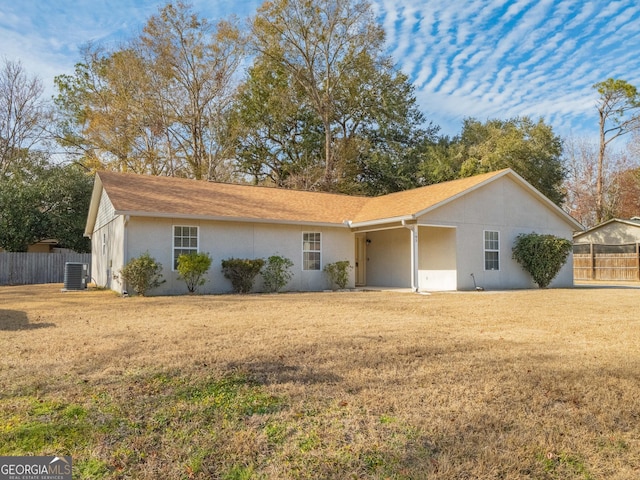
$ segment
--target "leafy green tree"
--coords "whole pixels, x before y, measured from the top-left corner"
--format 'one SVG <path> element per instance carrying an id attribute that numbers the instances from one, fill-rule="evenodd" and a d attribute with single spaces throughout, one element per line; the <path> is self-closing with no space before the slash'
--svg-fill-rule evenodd
<path id="1" fill-rule="evenodd" d="M 243 171 L 271 178 L 277 185 L 319 190 L 375 195 L 413 187 L 420 184 L 417 173 L 427 138 L 431 140 L 438 128 L 426 123 L 416 106 L 413 88 L 407 76 L 395 69 L 384 48 L 384 31 L 375 19 L 369 3 L 363 0 L 278 0 L 265 3 L 253 20 L 251 44 L 257 55 L 248 80 L 241 88 L 239 99 L 242 124 L 249 126 L 250 134 L 243 136 L 239 151 Z"/>
<path id="2" fill-rule="evenodd" d="M 46 239 L 56 239 L 62 246 L 81 253 L 90 251 L 90 241 L 83 236 L 93 183 L 91 177 L 73 165 L 67 166 L 53 165 L 36 158 L 30 165 L 13 171 L 11 175 L 0 179 L 0 246 L 8 251 L 26 251 L 30 245 Z"/>
<path id="3" fill-rule="evenodd" d="M 624 80 L 610 78 L 604 81 L 594 84 L 593 88 L 597 90 L 599 97 L 597 103 L 597 107 L 599 115 L 599 146 L 596 185 L 596 222 L 600 224 L 605 218 L 605 154 L 607 146 L 615 139 L 630 132 L 640 131 L 640 95 L 637 88 Z"/>
<path id="4" fill-rule="evenodd" d="M 546 288 L 557 275 L 562 267 L 566 262 L 568 256 L 572 248 L 572 242 L 566 239 L 550 235 L 535 234 L 535 232 L 528 234 L 522 234 L 518 236 L 512 250 L 513 258 L 531 275 L 534 282 L 541 288 Z"/>
<path id="5" fill-rule="evenodd" d="M 179 255 L 177 262 L 177 268 L 180 279 L 184 280 L 190 293 L 195 293 L 198 287 L 203 285 L 207 281 L 204 277 L 210 268 L 212 261 L 211 257 L 206 253 L 192 253 Z"/>
<path id="6" fill-rule="evenodd" d="M 0 178 L 0 247 L 11 252 L 26 252 L 29 246 L 47 238 L 50 230 L 50 219 L 47 214 L 47 208 L 43 193 L 43 187 L 38 179 L 24 178 L 19 174 L 4 178 Z"/>
<path id="7" fill-rule="evenodd" d="M 135 293 L 141 296 L 146 296 L 147 292 L 163 284 L 166 280 L 162 279 L 162 264 L 156 261 L 156 259 L 150 256 L 148 251 L 138 257 L 130 260 L 119 273 L 128 286 L 133 289 Z"/>
<path id="8" fill-rule="evenodd" d="M 288 258 L 276 255 L 268 257 L 264 268 L 261 273 L 262 275 L 265 287 L 270 292 L 278 292 L 287 285 L 293 276 L 293 274 L 290 270 L 294 263 Z"/>
<path id="9" fill-rule="evenodd" d="M 460 176 L 464 177 L 510 167 L 557 205 L 561 205 L 565 195 L 562 186 L 565 176 L 565 172 L 562 162 L 562 139 L 554 134 L 552 128 L 544 123 L 542 119 L 534 123 L 528 116 L 506 120 L 489 120 L 484 123 L 472 118 L 465 119 L 459 141 L 463 149 L 465 159 L 460 168 Z"/>
<path id="10" fill-rule="evenodd" d="M 249 68 L 248 76 L 244 83 L 240 86 L 232 117 L 233 127 L 237 135 L 236 155 L 238 170 L 254 178 L 255 183 L 272 183 L 279 187 L 305 189 L 311 189 L 322 174 L 322 169 L 317 166 L 317 159 L 322 156 L 322 129 L 320 120 L 312 109 L 307 106 L 303 91 L 294 81 L 290 73 L 279 64 L 263 56 Z"/>

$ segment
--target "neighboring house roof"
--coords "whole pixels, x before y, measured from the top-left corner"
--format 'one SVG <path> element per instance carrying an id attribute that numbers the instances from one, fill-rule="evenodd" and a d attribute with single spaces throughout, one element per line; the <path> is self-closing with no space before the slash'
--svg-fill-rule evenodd
<path id="1" fill-rule="evenodd" d="M 507 169 L 376 197 L 367 197 L 233 184 L 216 183 L 171 177 L 163 177 L 107 172 L 98 172 L 96 179 L 85 234 L 90 235 L 93 230 L 101 195 L 104 189 L 115 210 L 115 214 L 138 216 L 255 221 L 283 223 L 340 225 L 347 223 L 352 226 L 412 219 L 449 202 L 503 176 L 509 176 L 578 229 L 582 229 L 581 225 L 540 193 L 511 169 Z"/>
<path id="2" fill-rule="evenodd" d="M 578 240 L 582 237 L 602 229 L 615 228 L 616 224 L 628 226 L 632 227 L 637 227 L 640 236 L 640 217 L 632 217 L 630 220 L 614 218 L 599 224 L 586 230 L 574 234 L 574 241 Z"/>

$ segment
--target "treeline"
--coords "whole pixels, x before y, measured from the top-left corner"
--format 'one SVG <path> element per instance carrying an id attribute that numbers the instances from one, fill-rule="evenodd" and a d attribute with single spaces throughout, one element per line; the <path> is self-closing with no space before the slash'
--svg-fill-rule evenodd
<path id="1" fill-rule="evenodd" d="M 139 34 L 116 48 L 95 44 L 86 45 L 73 74 L 55 77 L 57 93 L 51 106 L 42 101 L 42 84 L 26 75 L 19 63 L 5 62 L 0 101 L 25 107 L 3 121 L 0 133 L 0 179 L 6 192 L 9 184 L 42 177 L 45 184 L 48 168 L 63 157 L 68 170 L 91 173 L 101 169 L 229 182 L 248 182 L 280 187 L 370 195 L 378 195 L 508 167 L 516 171 L 557 204 L 575 213 L 585 198 L 568 189 L 568 173 L 585 176 L 568 168 L 562 140 L 541 118 L 465 119 L 459 136 L 441 136 L 438 125 L 419 110 L 410 79 L 397 68 L 385 50 L 385 34 L 366 0 L 276 0 L 264 3 L 246 24 L 235 18 L 212 22 L 182 3 L 168 4 L 150 17 Z M 600 178 L 606 172 L 604 156 L 595 162 L 597 218 L 614 213 L 603 199 L 610 186 Z M 4 213 L 16 199 L 0 200 L 0 229 L 10 221 Z M 24 248 L 24 241 L 9 244 L 0 232 L 0 247 Z M 37 176 L 30 176 L 33 164 L 41 166 Z M 576 178 L 573 184 L 584 186 L 582 179 Z M 61 238 L 54 230 L 47 234 Z"/>

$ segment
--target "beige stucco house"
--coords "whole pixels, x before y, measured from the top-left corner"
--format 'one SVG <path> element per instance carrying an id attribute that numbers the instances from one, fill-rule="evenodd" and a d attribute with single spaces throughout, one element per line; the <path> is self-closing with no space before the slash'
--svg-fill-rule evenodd
<path id="1" fill-rule="evenodd" d="M 348 259 L 352 266 L 350 286 L 411 288 L 415 291 L 472 290 L 475 282 L 486 289 L 532 288 L 532 280 L 510 256 L 516 235 L 533 232 L 551 234 L 570 240 L 581 225 L 550 201 L 511 169 L 499 171 L 373 198 L 252 186 L 214 183 L 184 179 L 104 172 L 97 173 L 85 233 L 92 241 L 92 275 L 95 283 L 121 292 L 124 288 L 118 273 L 128 261 L 147 251 L 163 264 L 164 283 L 154 294 L 180 294 L 188 291 L 175 270 L 176 258 L 180 253 L 192 251 L 207 252 L 214 258 L 208 281 L 201 291 L 205 293 L 229 292 L 232 284 L 220 273 L 220 261 L 229 258 L 264 258 L 276 254 L 290 258 L 294 263 L 292 279 L 286 289 L 292 291 L 313 291 L 328 288 L 327 280 L 322 270 L 327 263 Z M 563 287 L 573 285 L 571 257 L 551 286 Z M 255 290 L 262 287 L 259 279 Z"/>
<path id="2" fill-rule="evenodd" d="M 614 218 L 604 222 L 589 229 L 575 234 L 574 239 L 575 244 L 619 245 L 640 243 L 640 217 L 634 217 L 629 220 Z"/>

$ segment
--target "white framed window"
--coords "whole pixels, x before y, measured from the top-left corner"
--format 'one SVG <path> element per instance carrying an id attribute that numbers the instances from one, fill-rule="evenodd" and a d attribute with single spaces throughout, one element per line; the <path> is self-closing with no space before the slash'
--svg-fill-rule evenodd
<path id="1" fill-rule="evenodd" d="M 321 232 L 303 232 L 302 253 L 303 251 L 303 270 L 321 270 Z"/>
<path id="2" fill-rule="evenodd" d="M 500 270 L 499 257 L 499 231 L 484 231 L 484 270 Z"/>
<path id="3" fill-rule="evenodd" d="M 177 225 L 173 227 L 173 270 L 177 270 L 177 265 L 178 257 L 182 254 L 198 253 L 199 249 L 199 228 L 196 226 L 187 226 Z"/>
<path id="4" fill-rule="evenodd" d="M 102 255 L 105 255 L 107 250 L 107 234 L 103 232 L 102 239 Z"/>

